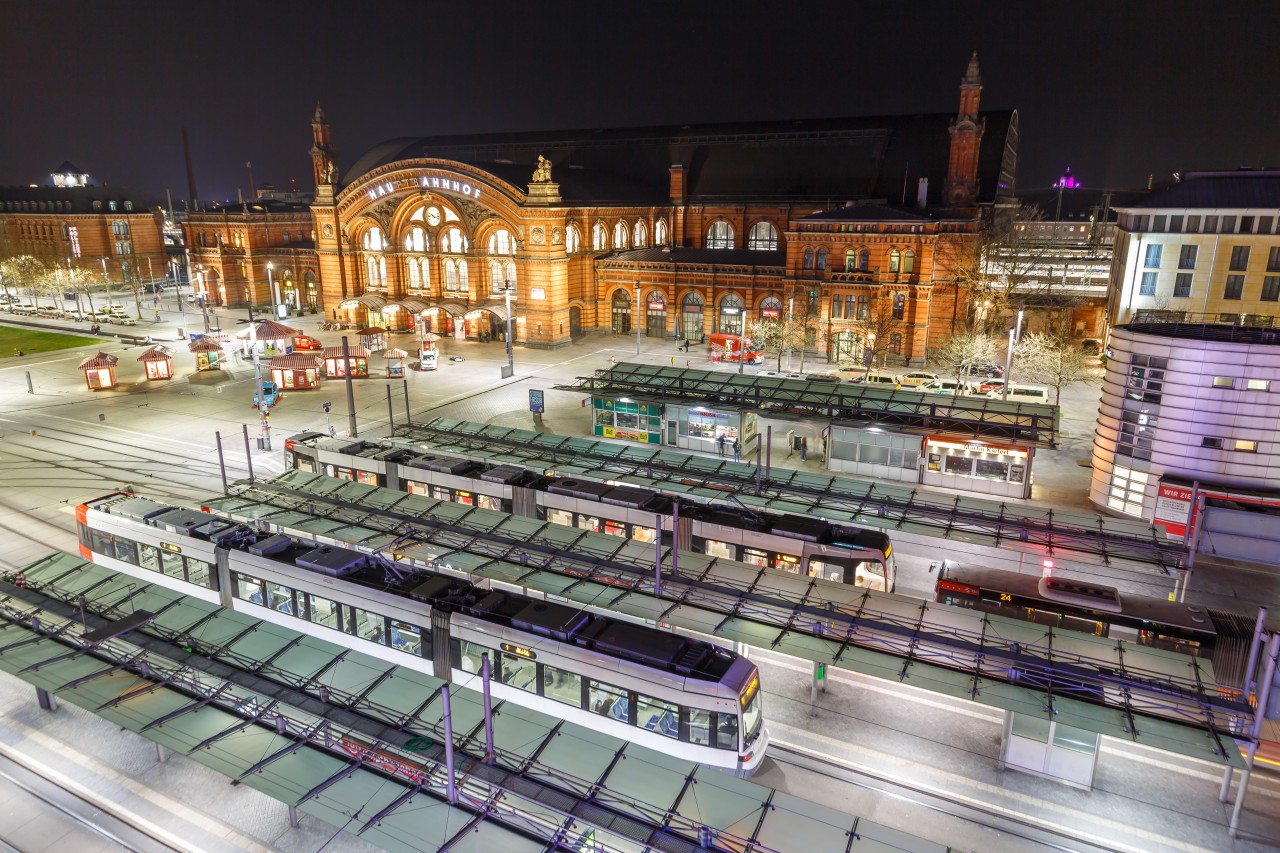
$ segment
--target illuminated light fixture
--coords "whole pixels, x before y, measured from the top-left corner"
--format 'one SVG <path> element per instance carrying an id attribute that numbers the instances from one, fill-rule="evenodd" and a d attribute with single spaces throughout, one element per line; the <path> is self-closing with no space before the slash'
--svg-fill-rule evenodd
<path id="1" fill-rule="evenodd" d="M 618 402 L 629 403 L 633 401 L 629 398 L 625 397 L 620 397 Z"/>
<path id="2" fill-rule="evenodd" d="M 1055 565 L 1054 561 L 1050 559 L 1046 559 L 1042 561 L 1043 574 L 1046 578 L 1051 575 Z"/>

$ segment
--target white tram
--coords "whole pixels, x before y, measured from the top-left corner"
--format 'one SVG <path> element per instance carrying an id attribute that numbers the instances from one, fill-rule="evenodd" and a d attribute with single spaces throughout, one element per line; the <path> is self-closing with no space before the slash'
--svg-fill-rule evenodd
<path id="1" fill-rule="evenodd" d="M 491 465 L 461 456 L 383 443 L 332 438 L 312 431 L 288 437 L 285 442 L 286 467 L 510 513 L 645 542 L 654 541 L 660 516 L 664 544 L 672 545 L 673 504 L 679 502 L 676 548 L 792 573 L 891 592 L 896 584 L 891 541 L 883 531 L 840 524 L 807 516 L 758 512 L 747 508 L 674 497 L 645 488 L 536 471 L 512 464 Z"/>
<path id="2" fill-rule="evenodd" d="M 483 589 L 464 579 L 348 549 L 283 534 L 266 534 L 210 513 L 163 504 L 117 492 L 76 507 L 81 555 L 97 564 L 397 663 L 479 691 L 482 654 L 490 654 L 493 696 L 682 758 L 747 777 L 759 764 L 767 748 L 758 670 L 748 659 L 720 646 L 516 593 Z"/>

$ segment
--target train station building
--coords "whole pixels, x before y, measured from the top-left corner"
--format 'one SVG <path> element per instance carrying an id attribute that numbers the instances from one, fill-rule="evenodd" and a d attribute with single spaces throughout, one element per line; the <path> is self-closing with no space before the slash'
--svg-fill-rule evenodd
<path id="1" fill-rule="evenodd" d="M 968 306 L 954 269 L 975 238 L 983 216 L 1014 200 L 1019 120 L 1015 111 L 980 113 L 981 76 L 975 54 L 961 79 L 958 110 L 953 114 L 492 134 L 392 139 L 367 151 L 340 175 L 328 121 L 319 106 L 313 119 L 314 229 L 320 301 L 329 320 L 401 331 L 424 327 L 443 336 L 502 339 L 509 324 L 518 345 L 554 348 L 587 334 L 641 335 L 703 342 L 711 333 L 750 334 L 762 320 L 786 323 L 800 344 L 832 361 L 860 361 L 870 346 L 890 364 L 917 364 L 964 321 Z"/>

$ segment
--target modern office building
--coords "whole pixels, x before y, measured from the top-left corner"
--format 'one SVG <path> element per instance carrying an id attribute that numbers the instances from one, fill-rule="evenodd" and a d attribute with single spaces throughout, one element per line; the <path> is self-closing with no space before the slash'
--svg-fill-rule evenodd
<path id="1" fill-rule="evenodd" d="M 1106 512 L 1148 519 L 1174 536 L 1191 540 L 1199 552 L 1280 565 L 1280 329 L 1225 323 L 1178 322 L 1154 318 L 1113 327 L 1108 340 L 1106 371 L 1092 458 L 1091 502 Z"/>
<path id="2" fill-rule="evenodd" d="M 522 346 L 557 347 L 590 333 L 640 334 L 701 341 L 711 333 L 740 334 L 762 320 L 802 322 L 804 346 L 834 361 L 861 359 L 873 320 L 894 364 L 918 363 L 963 320 L 969 306 L 952 268 L 964 242 L 974 240 L 984 212 L 1014 202 L 1018 136 L 1017 112 L 978 112 L 982 84 L 975 54 L 961 81 L 956 114 L 516 133 L 393 139 L 368 150 L 340 175 L 327 119 L 318 108 L 313 121 L 314 221 L 321 300 L 330 319 L 403 330 L 415 322 L 442 334 L 502 336 L 509 309 L 515 338 Z"/>

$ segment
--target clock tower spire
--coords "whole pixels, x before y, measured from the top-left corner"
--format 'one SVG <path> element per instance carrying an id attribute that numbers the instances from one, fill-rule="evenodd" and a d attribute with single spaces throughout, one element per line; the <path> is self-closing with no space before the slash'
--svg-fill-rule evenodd
<path id="1" fill-rule="evenodd" d="M 976 50 L 972 55 L 960 85 L 960 96 L 958 113 L 951 123 L 949 129 L 951 140 L 948 174 L 943 188 L 943 197 L 951 207 L 963 209 L 975 207 L 978 190 L 978 162 L 982 137 L 985 130 L 985 120 L 979 117 L 979 104 L 982 87 Z"/>

